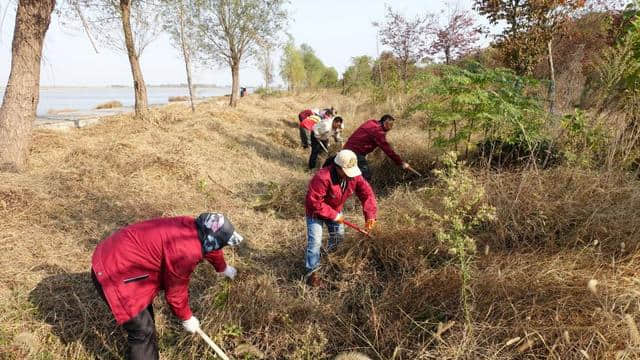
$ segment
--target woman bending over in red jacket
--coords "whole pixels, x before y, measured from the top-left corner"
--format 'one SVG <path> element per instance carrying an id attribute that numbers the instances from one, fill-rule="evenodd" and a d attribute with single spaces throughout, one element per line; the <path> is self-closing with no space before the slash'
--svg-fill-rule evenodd
<path id="1" fill-rule="evenodd" d="M 159 291 L 164 290 L 166 300 L 174 314 L 181 320 L 186 331 L 194 334 L 199 327 L 199 321 L 192 314 L 189 304 L 188 288 L 190 277 L 198 263 L 205 259 L 211 263 L 217 271 L 232 279 L 236 276 L 236 270 L 225 263 L 222 248 L 227 245 L 236 246 L 244 239 L 235 230 L 232 224 L 223 214 L 213 213 L 203 213 L 196 218 L 188 217 L 159 218 L 132 224 L 121 229 L 100 242 L 95 249 L 92 260 L 92 278 L 95 286 L 102 298 L 106 301 L 118 324 L 123 326 L 127 332 L 129 348 L 127 357 L 131 359 L 159 359 L 155 324 L 152 303 Z"/>

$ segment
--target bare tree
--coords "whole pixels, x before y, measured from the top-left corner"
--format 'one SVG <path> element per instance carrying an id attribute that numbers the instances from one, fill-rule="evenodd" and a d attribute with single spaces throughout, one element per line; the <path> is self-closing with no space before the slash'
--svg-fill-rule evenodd
<path id="1" fill-rule="evenodd" d="M 257 56 L 257 65 L 259 69 L 262 73 L 265 84 L 265 89 L 269 90 L 270 86 L 274 79 L 274 66 L 272 58 L 273 53 L 275 46 L 270 43 L 264 43 L 259 45 L 259 52 Z"/>
<path id="2" fill-rule="evenodd" d="M 444 23 L 435 25 L 434 32 L 435 38 L 430 47 L 429 54 L 434 55 L 441 53 L 444 55 L 445 63 L 449 64 L 453 59 L 465 54 L 474 49 L 483 31 L 482 27 L 477 24 L 476 20 L 470 11 L 462 9 L 458 4 L 453 5 L 449 3 L 444 19 Z"/>
<path id="3" fill-rule="evenodd" d="M 0 111 L 0 170 L 7 171 L 20 171 L 25 167 L 29 149 L 32 127 L 35 119 L 39 96 L 40 69 L 44 39 L 50 23 L 52 13 L 56 4 L 56 0 L 20 0 L 18 4 L 13 37 L 11 70 Z"/>
<path id="4" fill-rule="evenodd" d="M 185 64 L 189 94 L 192 112 L 195 112 L 194 98 L 194 94 L 191 71 L 192 68 L 191 61 L 194 49 L 197 47 L 197 26 L 194 21 L 197 9 L 197 3 L 193 0 L 164 0 L 163 15 L 164 13 L 164 28 L 169 34 L 175 48 L 181 51 Z"/>
<path id="5" fill-rule="evenodd" d="M 232 92 L 229 106 L 236 106 L 238 96 L 240 63 L 248 57 L 255 56 L 260 41 L 275 41 L 284 26 L 287 16 L 284 6 L 286 0 L 201 0 L 203 5 L 198 21 L 202 36 L 200 51 L 202 57 L 205 61 L 230 65 L 232 76 Z"/>
<path id="6" fill-rule="evenodd" d="M 144 50 L 160 33 L 158 0 L 70 0 L 75 10 L 71 14 L 76 15 L 75 8 L 79 6 L 88 10 L 87 15 L 87 22 L 94 34 L 99 38 L 101 43 L 115 50 L 126 52 L 130 63 L 135 93 L 135 111 L 138 116 L 148 109 L 147 91 L 139 60 Z"/>
<path id="7" fill-rule="evenodd" d="M 379 28 L 378 33 L 382 44 L 388 46 L 399 61 L 400 71 L 403 81 L 408 80 L 408 71 L 409 65 L 416 63 L 423 58 L 427 50 L 427 38 L 433 31 L 435 24 L 435 18 L 431 13 L 424 16 L 419 15 L 412 19 L 407 18 L 398 12 L 394 12 L 392 8 L 387 5 L 385 20 L 383 23 L 374 22 L 373 25 Z"/>

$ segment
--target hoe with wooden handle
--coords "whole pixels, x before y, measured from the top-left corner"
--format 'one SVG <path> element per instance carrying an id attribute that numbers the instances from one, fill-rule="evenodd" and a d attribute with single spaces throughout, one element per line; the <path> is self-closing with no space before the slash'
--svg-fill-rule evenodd
<path id="1" fill-rule="evenodd" d="M 208 335 L 203 332 L 199 327 L 196 331 L 211 348 L 213 349 L 220 359 L 225 360 L 231 360 L 225 354 L 211 339 Z"/>
<path id="2" fill-rule="evenodd" d="M 356 225 L 345 220 L 342 222 L 347 226 L 348 226 L 361 233 L 370 238 L 371 238 L 371 235 L 366 231 L 362 229 Z"/>
<path id="3" fill-rule="evenodd" d="M 329 152 L 327 148 L 325 146 L 321 140 L 318 140 L 319 143 L 323 150 L 326 154 L 329 154 Z"/>
<path id="4" fill-rule="evenodd" d="M 408 170 L 412 172 L 420 177 L 422 177 L 422 174 L 417 171 L 410 166 L 406 168 Z"/>

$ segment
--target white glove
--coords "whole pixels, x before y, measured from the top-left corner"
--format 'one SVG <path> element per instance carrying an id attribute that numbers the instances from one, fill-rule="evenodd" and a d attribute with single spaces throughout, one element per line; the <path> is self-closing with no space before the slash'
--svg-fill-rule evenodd
<path id="1" fill-rule="evenodd" d="M 200 324 L 198 319 L 196 317 L 192 316 L 187 320 L 185 320 L 181 323 L 186 331 L 193 334 L 194 333 L 200 328 Z"/>
<path id="2" fill-rule="evenodd" d="M 223 276 L 224 275 L 230 279 L 233 280 L 235 277 L 237 273 L 237 270 L 233 267 L 229 265 L 228 264 L 223 272 Z"/>

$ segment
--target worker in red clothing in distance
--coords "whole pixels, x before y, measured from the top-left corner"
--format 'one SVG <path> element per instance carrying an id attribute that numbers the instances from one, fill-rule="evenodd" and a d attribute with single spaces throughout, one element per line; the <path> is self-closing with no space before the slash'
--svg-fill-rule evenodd
<path id="1" fill-rule="evenodd" d="M 323 226 L 327 226 L 329 234 L 328 249 L 333 250 L 342 240 L 344 236 L 344 217 L 342 213 L 345 202 L 354 192 L 361 201 L 366 224 L 365 229 L 369 232 L 376 223 L 377 205 L 374 193 L 368 182 L 364 180 L 358 167 L 356 155 L 351 150 L 341 150 L 333 159 L 333 163 L 317 171 L 309 183 L 305 201 L 305 205 L 307 232 L 307 246 L 305 257 L 306 276 L 308 284 L 313 287 L 321 287 L 323 283 L 316 271 L 319 265 Z"/>
<path id="2" fill-rule="evenodd" d="M 325 119 L 332 119 L 335 114 L 335 110 L 332 106 L 330 109 L 308 109 L 304 110 L 298 114 L 299 124 L 299 131 L 301 140 L 301 144 L 304 149 L 308 148 L 312 145 L 310 137 L 311 132 L 314 126 L 322 120 Z"/>
<path id="3" fill-rule="evenodd" d="M 370 183 L 372 174 L 367 161 L 366 156 L 379 146 L 391 160 L 399 166 L 406 170 L 411 170 L 410 165 L 401 158 L 393 149 L 386 139 L 386 133 L 392 129 L 394 124 L 395 120 L 390 114 L 385 114 L 379 121 L 374 119 L 368 120 L 357 129 L 353 133 L 349 138 L 343 148 L 353 151 L 357 155 L 358 167 L 361 171 L 364 178 Z"/>
<path id="4" fill-rule="evenodd" d="M 153 307 L 152 303 L 159 291 L 164 290 L 166 300 L 172 311 L 181 320 L 186 332 L 195 333 L 199 328 L 199 320 L 193 316 L 189 304 L 189 280 L 198 263 L 205 259 L 213 265 L 217 272 L 231 279 L 236 276 L 236 269 L 226 264 L 222 250 L 224 246 L 237 246 L 244 238 L 236 232 L 231 222 L 221 213 L 202 213 L 197 218 L 187 217 L 158 218 L 133 224 L 121 229 L 100 242 L 95 249 L 92 260 L 92 278 L 97 291 L 107 303 L 117 322 L 127 331 L 129 348 L 127 359 L 159 359 Z"/>

